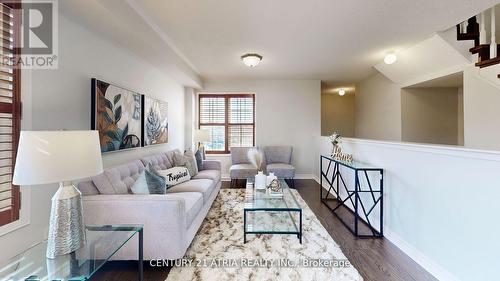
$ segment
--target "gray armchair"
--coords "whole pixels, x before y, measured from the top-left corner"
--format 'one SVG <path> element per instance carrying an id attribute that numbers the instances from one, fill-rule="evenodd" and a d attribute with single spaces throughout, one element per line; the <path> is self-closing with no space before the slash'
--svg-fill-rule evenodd
<path id="1" fill-rule="evenodd" d="M 295 168 L 291 165 L 292 161 L 292 157 L 293 147 L 289 146 L 267 146 L 263 148 L 265 156 L 266 165 L 266 169 L 268 173 L 272 172 L 278 177 L 289 181 L 292 187 L 294 187 Z"/>
<path id="2" fill-rule="evenodd" d="M 256 175 L 258 171 L 250 162 L 247 155 L 248 151 L 253 147 L 231 147 L 230 149 L 232 166 L 230 168 L 231 187 L 233 187 L 236 182 L 236 180 L 241 179 L 246 179 Z"/>

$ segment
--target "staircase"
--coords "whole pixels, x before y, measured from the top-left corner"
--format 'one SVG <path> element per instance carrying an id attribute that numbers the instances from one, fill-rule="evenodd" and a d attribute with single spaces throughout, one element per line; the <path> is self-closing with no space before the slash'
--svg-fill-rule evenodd
<path id="1" fill-rule="evenodd" d="M 487 12 L 482 12 L 479 16 L 475 16 L 462 23 L 457 25 L 457 40 L 462 41 L 470 40 L 474 42 L 474 46 L 468 50 L 473 54 L 477 54 L 478 58 L 477 62 L 475 66 L 482 68 L 500 64 L 500 45 L 496 43 L 496 31 L 495 6 Z M 490 15 L 491 22 L 490 33 L 490 43 L 487 42 L 487 33 L 485 23 L 488 12 Z M 498 73 L 496 78 L 500 79 L 500 75 Z"/>

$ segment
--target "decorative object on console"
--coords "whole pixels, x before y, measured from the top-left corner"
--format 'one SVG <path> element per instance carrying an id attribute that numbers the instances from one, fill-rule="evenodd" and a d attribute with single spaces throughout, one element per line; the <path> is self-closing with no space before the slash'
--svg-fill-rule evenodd
<path id="1" fill-rule="evenodd" d="M 330 142 L 331 142 L 333 147 L 332 148 L 331 157 L 337 160 L 342 161 L 349 163 L 351 163 L 353 160 L 352 154 L 343 153 L 341 150 L 340 143 L 342 138 L 341 135 L 336 132 L 334 132 L 329 138 Z"/>
<path id="2" fill-rule="evenodd" d="M 203 144 L 204 142 L 208 142 L 211 140 L 210 135 L 208 130 L 200 129 L 194 131 L 194 135 L 193 139 L 195 143 L 198 143 L 198 150 L 200 150 L 202 154 L 203 160 L 206 159 L 205 148 Z"/>
<path id="3" fill-rule="evenodd" d="M 52 198 L 52 205 L 46 256 L 51 259 L 59 255 L 68 254 L 82 247 L 85 242 L 85 231 L 83 222 L 81 192 L 69 181 L 85 178 L 99 174 L 103 171 L 99 137 L 99 133 L 95 131 L 23 131 L 20 135 L 19 145 L 14 172 L 13 183 L 17 185 L 37 185 L 55 183 L 59 182 L 59 188 Z"/>
<path id="4" fill-rule="evenodd" d="M 329 139 L 332 145 L 332 149 L 331 156 L 334 157 L 334 156 L 340 148 L 340 142 L 342 137 L 336 132 L 333 133 L 333 134 L 329 136 Z"/>
<path id="5" fill-rule="evenodd" d="M 266 179 L 266 186 L 268 186 L 268 188 L 271 184 L 273 180 L 277 179 L 277 178 L 273 172 L 270 172 Z"/>
<path id="6" fill-rule="evenodd" d="M 144 142 L 144 146 L 168 143 L 168 103 L 166 102 L 155 99 L 145 96 L 143 96 L 143 111 L 144 137 L 143 135 Z"/>
<path id="7" fill-rule="evenodd" d="M 280 182 L 276 177 L 275 179 L 273 179 L 269 185 L 267 190 L 269 196 L 280 198 L 283 197 L 283 189 Z"/>
<path id="8" fill-rule="evenodd" d="M 142 102 L 141 95 L 135 92 L 92 78 L 92 101 L 91 126 L 92 130 L 97 130 L 99 133 L 101 152 L 108 152 L 139 147 L 141 146 L 142 121 L 141 122 Z"/>

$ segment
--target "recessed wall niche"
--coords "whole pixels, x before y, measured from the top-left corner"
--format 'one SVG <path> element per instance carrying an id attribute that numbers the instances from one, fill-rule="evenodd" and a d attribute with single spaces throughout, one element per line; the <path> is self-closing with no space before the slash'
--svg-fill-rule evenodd
<path id="1" fill-rule="evenodd" d="M 463 81 L 463 72 L 453 74 L 406 87 L 401 89 L 401 111 L 402 141 L 424 143 L 454 145 L 464 146 Z"/>

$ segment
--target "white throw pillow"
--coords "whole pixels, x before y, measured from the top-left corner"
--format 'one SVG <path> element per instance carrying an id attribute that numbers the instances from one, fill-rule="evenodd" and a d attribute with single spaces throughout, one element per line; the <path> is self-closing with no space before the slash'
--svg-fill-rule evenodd
<path id="1" fill-rule="evenodd" d="M 148 194 L 150 193 L 148 187 L 146 179 L 146 176 L 144 170 L 140 175 L 136 181 L 133 185 L 131 189 L 132 193 L 135 194 Z"/>
<path id="2" fill-rule="evenodd" d="M 190 175 L 188 169 L 185 167 L 174 167 L 169 169 L 163 170 L 159 170 L 157 171 L 158 175 L 159 175 L 165 178 L 166 182 L 167 189 L 170 187 L 190 180 Z"/>

